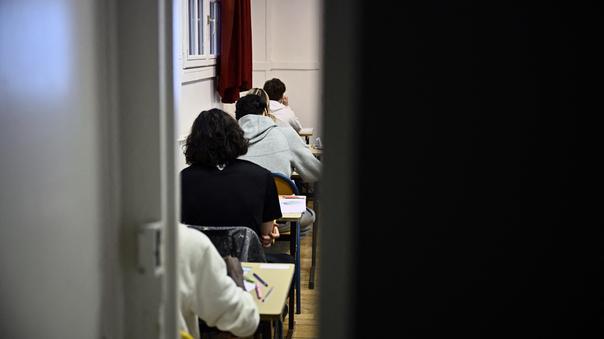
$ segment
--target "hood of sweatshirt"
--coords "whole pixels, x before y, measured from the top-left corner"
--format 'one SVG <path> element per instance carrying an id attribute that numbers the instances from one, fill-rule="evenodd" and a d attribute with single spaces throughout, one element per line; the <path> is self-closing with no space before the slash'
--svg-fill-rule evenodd
<path id="1" fill-rule="evenodd" d="M 252 145 L 264 139 L 268 134 L 270 130 L 277 127 L 274 121 L 270 118 L 266 116 L 249 114 L 239 119 L 239 124 L 244 132 L 245 137 L 249 139 L 249 143 Z"/>

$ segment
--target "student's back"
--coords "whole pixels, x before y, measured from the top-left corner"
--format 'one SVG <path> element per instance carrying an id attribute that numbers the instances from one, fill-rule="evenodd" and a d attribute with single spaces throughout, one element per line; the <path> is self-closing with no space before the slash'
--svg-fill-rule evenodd
<path id="1" fill-rule="evenodd" d="M 303 127 L 300 121 L 293 110 L 289 106 L 289 102 L 288 97 L 284 95 L 286 88 L 285 84 L 279 78 L 274 78 L 266 81 L 263 87 L 264 90 L 267 94 L 270 100 L 270 109 L 273 115 L 277 118 L 276 122 L 278 126 L 291 126 L 298 133 Z"/>
<path id="2" fill-rule="evenodd" d="M 271 219 L 274 215 L 263 215 L 271 211 L 265 207 L 267 203 L 267 191 L 274 189 L 274 183 L 271 173 L 265 168 L 245 160 L 234 160 L 221 169 L 197 165 L 191 165 L 181 171 L 181 219 L 183 223 L 191 225 L 214 226 L 248 226 L 260 234 L 260 225 L 266 218 Z M 268 203 L 273 202 L 272 209 L 279 211 L 278 200 L 268 200 Z"/>
<path id="3" fill-rule="evenodd" d="M 281 216 L 276 186 L 270 172 L 258 165 L 237 158 L 247 152 L 249 144 L 235 119 L 227 113 L 218 109 L 212 109 L 200 113 L 193 123 L 190 133 L 185 142 L 185 157 L 189 167 L 181 171 L 181 221 L 189 225 L 208 226 L 247 226 L 256 231 L 264 246 L 270 246 L 275 238 L 280 236 L 273 222 Z"/>
<path id="4" fill-rule="evenodd" d="M 259 314 L 256 306 L 250 294 L 238 287 L 232 279 L 228 276 L 225 262 L 208 238 L 202 233 L 181 224 L 178 227 L 178 263 L 180 307 L 178 317 L 179 329 L 193 335 L 194 338 L 199 338 L 198 317 L 205 321 L 209 326 L 214 326 L 223 331 L 230 332 L 238 336 L 248 336 L 254 333 L 259 323 Z"/>
<path id="5" fill-rule="evenodd" d="M 244 133 L 245 137 L 249 140 L 250 145 L 246 154 L 239 158 L 244 159 L 257 164 L 273 172 L 279 172 L 287 175 L 291 175 L 291 166 L 292 158 L 288 142 L 282 131 L 283 128 L 276 126 L 274 122 L 265 116 L 255 115 L 246 115 L 238 121 Z"/>
<path id="6" fill-rule="evenodd" d="M 271 171 L 283 174 L 289 177 L 292 173 L 292 168 L 296 170 L 306 182 L 314 182 L 319 179 L 321 164 L 304 144 L 298 134 L 290 127 L 278 127 L 273 120 L 266 115 L 267 110 L 266 101 L 258 95 L 247 95 L 238 101 L 236 107 L 236 116 L 245 136 L 249 141 L 249 147 L 247 153 L 240 157 L 260 165 Z"/>

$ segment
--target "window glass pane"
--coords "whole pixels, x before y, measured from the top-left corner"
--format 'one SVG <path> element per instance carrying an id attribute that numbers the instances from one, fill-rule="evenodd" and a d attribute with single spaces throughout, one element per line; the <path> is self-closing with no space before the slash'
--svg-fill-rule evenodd
<path id="1" fill-rule="evenodd" d="M 220 6 L 218 1 L 212 1 L 210 9 L 211 22 L 210 29 L 210 54 L 219 54 L 219 44 L 218 46 L 219 38 L 219 32 Z"/>
<path id="2" fill-rule="evenodd" d="M 188 19 L 189 23 L 188 28 L 189 38 L 188 45 L 189 43 L 188 50 L 188 55 L 192 55 L 196 54 L 196 47 L 195 43 L 196 35 L 196 31 L 195 4 L 196 0 L 189 0 L 188 13 L 189 15 Z"/>
<path id="3" fill-rule="evenodd" d="M 198 30 L 198 50 L 197 54 L 204 54 L 204 29 L 205 23 L 204 10 L 203 0 L 197 0 L 198 12 L 197 24 Z"/>

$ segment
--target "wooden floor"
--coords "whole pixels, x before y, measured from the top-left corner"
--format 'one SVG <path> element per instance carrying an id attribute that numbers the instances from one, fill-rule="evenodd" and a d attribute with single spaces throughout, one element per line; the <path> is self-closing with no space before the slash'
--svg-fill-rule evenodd
<path id="1" fill-rule="evenodd" d="M 301 300 L 302 310 L 301 314 L 295 314 L 295 328 L 292 338 L 318 338 L 318 323 L 319 319 L 318 312 L 319 307 L 318 274 L 318 268 L 315 274 L 315 288 L 311 290 L 308 287 L 310 269 L 311 265 L 312 233 L 310 232 L 301 239 Z M 284 330 L 288 329 L 288 317 L 286 317 L 284 324 Z"/>

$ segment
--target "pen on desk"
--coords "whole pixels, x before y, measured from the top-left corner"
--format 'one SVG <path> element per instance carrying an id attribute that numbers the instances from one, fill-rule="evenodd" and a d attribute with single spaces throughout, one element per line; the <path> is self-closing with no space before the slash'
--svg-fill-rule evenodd
<path id="1" fill-rule="evenodd" d="M 271 286 L 271 287 L 266 294 L 262 300 L 262 302 L 266 302 L 265 301 L 268 297 L 272 291 L 273 290 L 273 286 Z"/>
<path id="2" fill-rule="evenodd" d="M 257 283 L 255 286 L 255 289 L 257 297 L 259 300 L 262 299 L 262 294 L 260 286 Z"/>
<path id="3" fill-rule="evenodd" d="M 268 283 L 267 283 L 259 276 L 255 273 L 253 273 L 253 276 L 265 286 L 269 287 L 268 286 Z"/>

